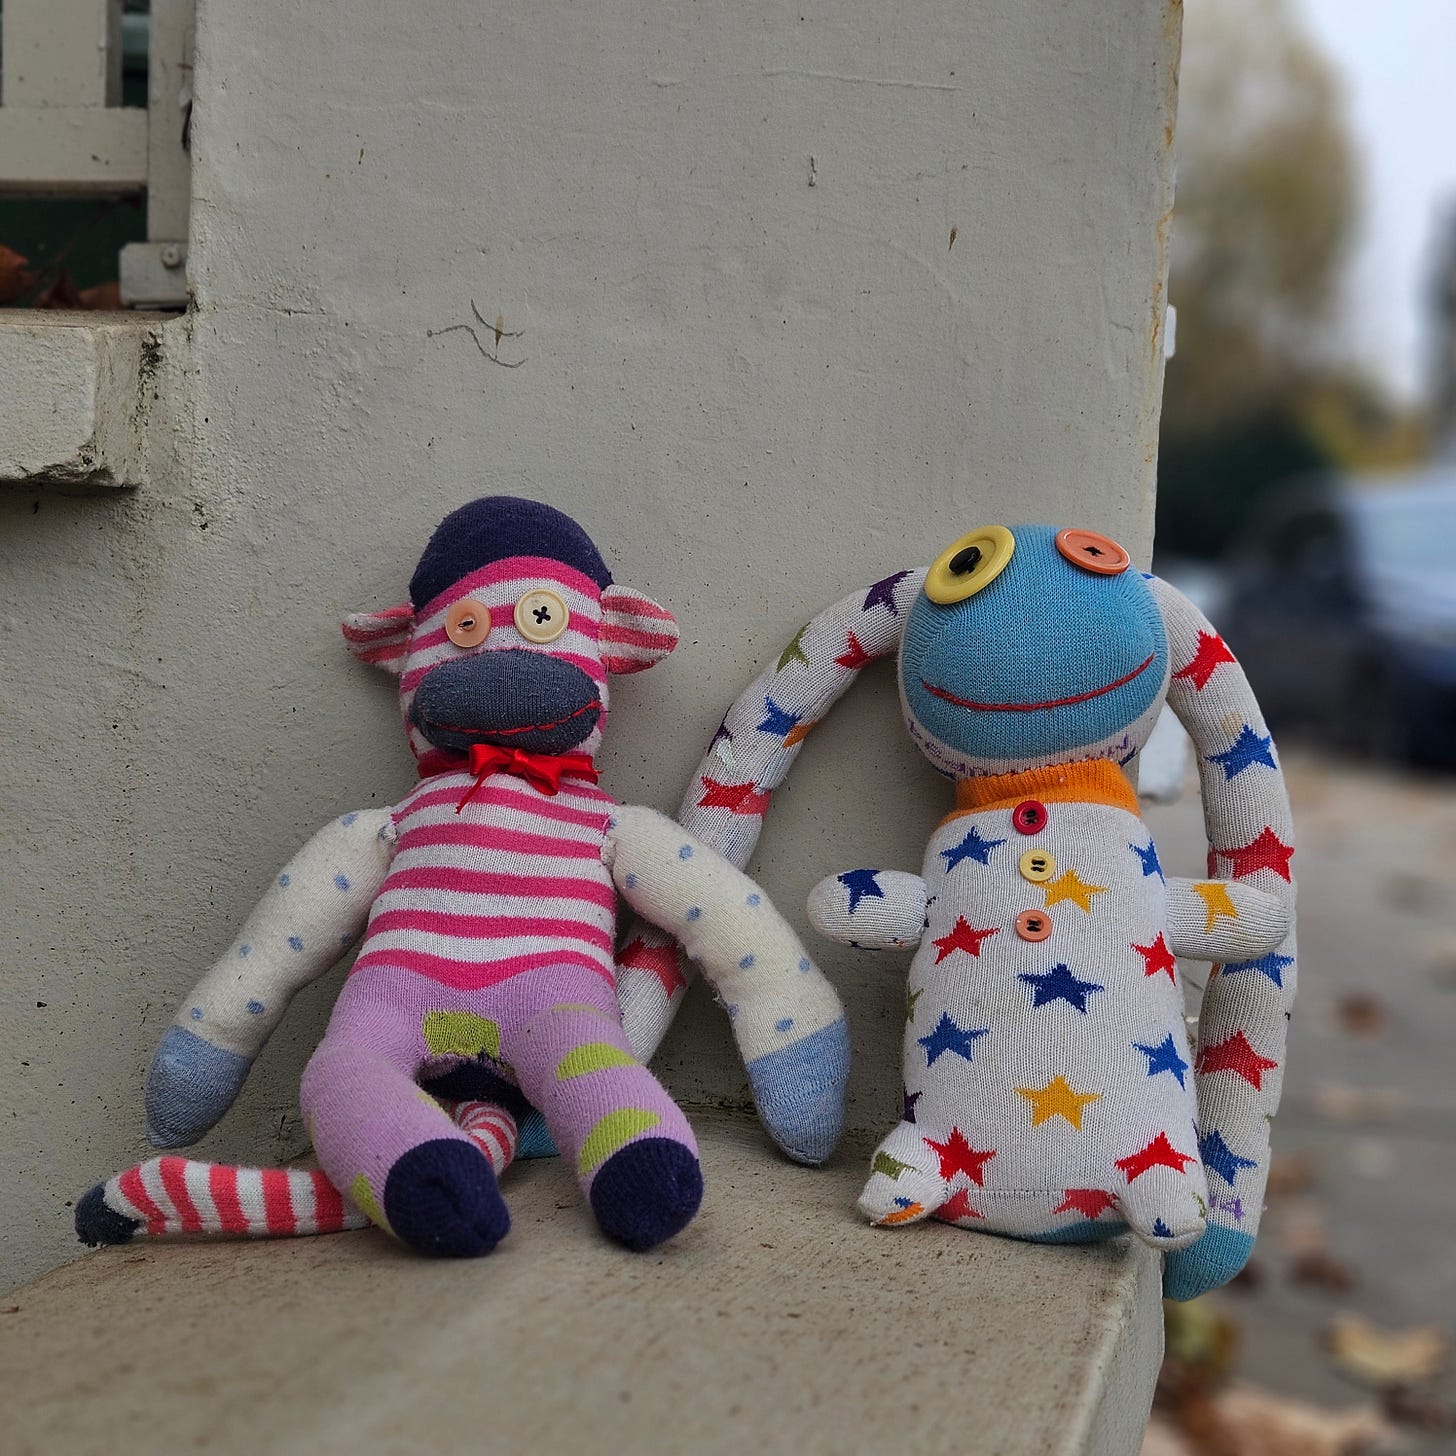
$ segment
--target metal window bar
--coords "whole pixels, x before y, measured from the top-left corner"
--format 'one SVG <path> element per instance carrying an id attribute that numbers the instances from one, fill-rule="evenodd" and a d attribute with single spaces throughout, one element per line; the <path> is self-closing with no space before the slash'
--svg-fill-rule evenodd
<path id="1" fill-rule="evenodd" d="M 147 108 L 121 106 L 122 0 L 4 0 L 0 18 L 0 194 L 95 196 L 147 195 L 147 242 L 127 245 L 120 260 L 121 296 L 130 307 L 182 306 L 187 302 L 185 268 L 190 179 L 187 131 L 191 102 L 195 0 L 151 0 Z"/>

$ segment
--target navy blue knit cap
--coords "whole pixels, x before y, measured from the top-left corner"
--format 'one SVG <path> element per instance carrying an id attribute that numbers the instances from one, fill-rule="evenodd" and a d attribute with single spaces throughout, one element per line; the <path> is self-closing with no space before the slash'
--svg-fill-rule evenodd
<path id="1" fill-rule="evenodd" d="M 489 563 L 521 555 L 549 558 L 573 567 L 605 590 L 613 579 L 595 545 L 580 525 L 559 510 L 538 502 L 507 496 L 489 496 L 475 500 L 449 514 L 435 530 L 412 577 L 408 591 L 416 611 L 470 573 Z"/>

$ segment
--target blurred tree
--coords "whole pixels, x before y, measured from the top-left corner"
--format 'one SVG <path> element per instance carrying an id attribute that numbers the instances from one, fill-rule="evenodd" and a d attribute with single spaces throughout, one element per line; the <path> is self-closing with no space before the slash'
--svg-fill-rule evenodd
<path id="1" fill-rule="evenodd" d="M 1282 478 L 1330 464 L 1354 464 L 1400 434 L 1375 388 L 1342 359 L 1339 307 L 1347 255 L 1359 214 L 1359 172 L 1339 77 L 1302 28 L 1290 0 L 1190 0 L 1186 11 L 1177 139 L 1178 169 L 1168 296 L 1177 308 L 1177 352 L 1166 373 L 1159 480 L 1158 537 L 1160 551 L 1208 556 L 1221 552 L 1257 499 Z"/>

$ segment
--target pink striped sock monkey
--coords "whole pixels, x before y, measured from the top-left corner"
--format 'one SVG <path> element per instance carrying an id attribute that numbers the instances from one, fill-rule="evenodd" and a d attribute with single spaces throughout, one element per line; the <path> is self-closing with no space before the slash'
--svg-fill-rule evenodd
<path id="1" fill-rule="evenodd" d="M 356 656 L 399 675 L 400 706 L 422 778 L 395 808 L 347 814 L 318 833 L 279 875 L 232 946 L 190 994 L 154 1061 L 147 1088 L 148 1135 L 161 1147 L 194 1142 L 230 1105 L 257 1052 L 298 988 L 326 970 L 368 921 L 363 945 L 303 1079 L 301 1105 L 326 1181 L 353 1211 L 427 1254 L 488 1254 L 510 1225 L 495 1177 L 509 1155 L 526 1098 L 539 1109 L 605 1233 L 639 1251 L 673 1237 L 695 1214 L 703 1187 L 695 1144 L 684 1115 L 635 1056 L 624 1033 L 615 988 L 616 894 L 680 941 L 727 1004 L 765 1127 L 789 1156 L 808 1163 L 827 1158 L 841 1130 L 848 1043 L 839 1000 L 765 896 L 730 863 L 659 813 L 616 803 L 596 785 L 594 758 L 607 716 L 607 675 L 648 668 L 676 645 L 677 628 L 664 608 L 614 583 L 596 548 L 578 524 L 547 505 L 489 496 L 453 512 L 435 532 L 411 580 L 409 605 L 348 619 L 344 634 Z M 320 1221 L 284 1205 L 283 1191 L 321 1207 L 323 1183 L 261 1176 L 262 1213 L 238 1217 L 235 1200 L 216 1201 L 230 1171 L 163 1158 L 95 1188 L 77 1205 L 77 1230 L 85 1242 L 118 1242 L 140 1231 L 303 1232 Z M 494 1149 L 419 1084 L 447 1098 L 484 1100 L 507 1117 L 511 1136 Z"/>

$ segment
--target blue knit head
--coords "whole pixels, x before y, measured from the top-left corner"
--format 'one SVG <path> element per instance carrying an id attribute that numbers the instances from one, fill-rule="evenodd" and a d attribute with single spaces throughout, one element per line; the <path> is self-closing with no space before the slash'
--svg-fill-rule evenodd
<path id="1" fill-rule="evenodd" d="M 989 527 L 963 538 L 939 557 L 907 617 L 898 665 L 902 703 L 910 734 L 937 769 L 955 778 L 1007 773 L 1095 758 L 1125 763 L 1142 747 L 1160 710 L 1168 682 L 1168 650 L 1162 617 L 1145 578 L 1127 564 L 1126 553 L 1099 535 L 1034 525 L 1014 528 Z"/>
<path id="2" fill-rule="evenodd" d="M 573 567 L 605 590 L 613 581 L 600 553 L 584 529 L 568 515 L 543 503 L 504 495 L 479 498 L 448 514 L 433 533 L 410 582 L 410 599 L 417 611 L 462 578 L 486 564 L 519 556 L 541 556 Z"/>

